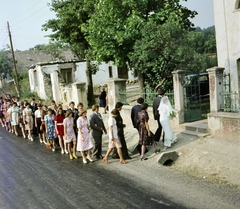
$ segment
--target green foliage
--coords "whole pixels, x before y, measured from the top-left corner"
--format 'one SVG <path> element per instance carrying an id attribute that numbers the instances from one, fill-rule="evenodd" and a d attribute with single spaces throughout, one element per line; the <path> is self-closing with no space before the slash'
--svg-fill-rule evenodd
<path id="1" fill-rule="evenodd" d="M 150 88 L 154 88 L 164 79 L 171 82 L 164 82 L 161 88 L 172 89 L 172 76 L 171 72 L 175 69 L 176 65 L 177 57 L 179 56 L 177 50 L 183 38 L 183 34 L 184 28 L 179 27 L 178 23 L 171 20 L 169 20 L 163 24 L 157 24 L 154 20 L 149 20 L 147 24 L 141 29 L 142 38 L 136 41 L 134 47 L 134 52 L 130 54 L 131 65 L 136 69 L 145 75 L 145 81 L 152 87 Z"/>
<path id="2" fill-rule="evenodd" d="M 31 92 L 29 84 L 29 79 L 28 72 L 22 72 L 18 74 L 20 90 L 21 94 L 21 100 L 27 99 L 28 100 L 33 97 L 37 99 L 39 98 L 36 92 Z"/>
<path id="3" fill-rule="evenodd" d="M 175 70 L 185 70 L 188 72 L 195 73 L 203 71 L 210 66 L 217 62 L 215 57 L 209 57 L 208 54 L 216 52 L 215 35 L 214 28 L 210 28 L 203 30 L 197 28 L 195 32 L 191 20 L 197 13 L 181 6 L 180 0 L 171 0 L 167 1 L 163 0 L 103 0 L 99 1 L 93 0 L 52 0 L 50 6 L 52 11 L 56 12 L 56 19 L 52 19 L 43 25 L 44 30 L 51 29 L 53 33 L 48 36 L 53 40 L 58 42 L 67 44 L 74 53 L 80 58 L 87 58 L 91 60 L 95 60 L 99 62 L 105 61 L 106 62 L 112 61 L 119 67 L 128 66 L 140 72 L 150 88 L 155 88 L 161 84 L 161 88 L 172 89 L 172 76 L 171 72 Z M 95 73 L 98 67 L 90 62 L 87 76 L 91 75 L 91 72 Z"/>
<path id="4" fill-rule="evenodd" d="M 213 26 L 207 28 L 202 30 L 201 28 L 197 27 L 194 34 L 195 34 L 195 41 L 199 44 L 196 47 L 200 50 L 202 50 L 198 52 L 201 53 L 216 53 L 216 46 L 215 31 L 215 27 Z M 200 43 L 202 44 L 200 46 L 199 42 Z"/>
<path id="5" fill-rule="evenodd" d="M 88 22 L 84 27 L 85 32 L 88 41 L 93 50 L 92 56 L 95 60 L 108 62 L 109 61 L 113 61 L 118 66 L 124 66 L 130 61 L 129 54 L 134 52 L 133 48 L 136 41 L 142 37 L 141 30 L 147 24 L 149 19 L 151 19 L 157 24 L 163 24 L 168 18 L 170 16 L 178 18 L 179 22 L 183 27 L 188 28 L 192 26 L 191 22 L 187 19 L 194 16 L 196 13 L 191 11 L 186 8 L 181 7 L 178 0 L 165 1 L 149 0 L 126 0 L 122 1 L 116 0 L 103 0 L 96 3 L 94 12 Z"/>
<path id="6" fill-rule="evenodd" d="M 43 51 L 47 54 L 51 55 L 53 61 L 57 60 L 56 59 L 60 60 L 64 60 L 65 59 L 64 56 L 62 56 L 63 51 L 65 51 L 69 49 L 69 46 L 66 44 L 64 44 L 60 42 L 54 41 L 56 42 L 51 42 L 48 44 L 39 44 L 34 47 L 29 49 L 30 50 L 36 50 Z"/>
<path id="7" fill-rule="evenodd" d="M 69 47 L 79 59 L 85 59 L 85 51 L 89 49 L 89 46 L 81 29 L 81 27 L 89 18 L 89 14 L 90 4 L 85 2 L 85 0 L 53 0 L 49 5 L 52 11 L 56 13 L 56 19 L 51 19 L 46 22 L 43 26 L 43 30 L 48 31 L 46 30 L 51 29 L 53 33 L 48 36 L 53 40 L 64 44 L 68 44 Z"/>
<path id="8" fill-rule="evenodd" d="M 86 59 L 87 65 L 89 67 L 89 60 L 86 54 L 90 49 L 88 41 L 86 39 L 82 28 L 89 18 L 94 8 L 95 1 L 91 0 L 53 0 L 49 5 L 51 9 L 56 15 L 56 19 L 51 19 L 46 22 L 43 26 L 43 30 L 47 31 L 47 30 L 51 29 L 53 33 L 49 36 L 51 40 L 59 42 L 68 45 L 72 52 L 80 59 Z M 91 69 L 87 67 L 86 74 L 88 86 L 88 99 L 89 103 L 94 103 L 93 95 L 92 78 L 92 74 Z"/>
<path id="9" fill-rule="evenodd" d="M 3 72 L 6 75 L 10 74 L 12 71 L 12 61 L 10 57 L 9 56 L 9 51 L 4 49 L 0 50 L 0 76 Z"/>
<path id="10" fill-rule="evenodd" d="M 210 30 L 198 32 L 187 30 L 179 24 L 178 19 L 174 18 L 170 15 L 168 20 L 165 23 L 161 25 L 150 19 L 141 30 L 142 35 L 141 39 L 137 40 L 134 46 L 134 50 L 130 55 L 132 67 L 144 74 L 145 79 L 145 83 L 148 83 L 150 87 L 154 89 L 160 86 L 165 89 L 173 89 L 172 78 L 172 71 L 177 70 L 185 70 L 187 74 L 204 72 L 206 69 L 217 65 L 217 59 L 216 55 L 209 55 L 212 53 L 216 52 L 215 43 L 215 35 L 214 30 Z"/>

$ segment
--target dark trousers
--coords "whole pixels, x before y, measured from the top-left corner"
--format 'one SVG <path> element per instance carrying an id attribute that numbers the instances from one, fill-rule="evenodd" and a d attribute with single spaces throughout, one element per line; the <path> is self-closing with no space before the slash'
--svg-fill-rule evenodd
<path id="1" fill-rule="evenodd" d="M 155 139 L 158 143 L 160 141 L 162 130 L 162 126 L 159 120 L 157 120 L 158 124 L 158 127 L 155 133 Z M 164 132 L 163 134 L 163 142 L 164 140 Z"/>
<path id="2" fill-rule="evenodd" d="M 34 136 L 37 136 L 38 135 L 37 130 L 37 128 L 35 126 L 35 115 L 33 115 L 33 127 L 32 132 Z"/>
<path id="3" fill-rule="evenodd" d="M 121 148 L 122 152 L 122 155 L 124 159 L 127 159 L 131 156 L 129 156 L 127 147 L 124 135 L 120 135 L 118 136 L 122 146 Z M 119 157 L 117 152 L 117 148 L 114 148 L 113 151 L 112 157 L 117 158 Z"/>
<path id="4" fill-rule="evenodd" d="M 95 145 L 93 149 L 93 154 L 91 154 L 95 157 L 100 158 L 102 155 L 102 135 L 98 136 L 92 136 L 94 140 Z"/>

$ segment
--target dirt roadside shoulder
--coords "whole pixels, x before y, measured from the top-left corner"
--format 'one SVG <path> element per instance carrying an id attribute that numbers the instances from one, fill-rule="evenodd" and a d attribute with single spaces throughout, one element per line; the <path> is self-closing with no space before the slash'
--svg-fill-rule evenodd
<path id="1" fill-rule="evenodd" d="M 201 178 L 220 184 L 229 184 L 235 188 L 240 188 L 240 162 L 239 164 L 240 156 L 240 142 L 233 141 L 225 139 L 220 139 L 210 136 L 203 138 L 199 138 L 191 143 L 189 143 L 182 147 L 175 149 L 180 155 L 178 159 L 174 165 L 172 165 L 172 168 L 199 178 Z"/>

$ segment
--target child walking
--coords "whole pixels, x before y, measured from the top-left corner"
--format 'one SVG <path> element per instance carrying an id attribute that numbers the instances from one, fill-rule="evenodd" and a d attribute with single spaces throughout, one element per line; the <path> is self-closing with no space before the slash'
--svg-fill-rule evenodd
<path id="1" fill-rule="evenodd" d="M 111 115 L 108 120 L 109 128 L 109 143 L 107 152 L 105 156 L 102 161 L 106 163 L 107 164 L 109 164 L 108 159 L 108 157 L 115 146 L 117 149 L 117 151 L 120 158 L 120 162 L 121 164 L 125 164 L 127 163 L 124 159 L 122 155 L 121 144 L 120 140 L 118 138 L 117 127 L 115 118 L 119 112 L 115 109 L 111 111 Z"/>
<path id="2" fill-rule="evenodd" d="M 54 131 L 55 129 L 54 116 L 52 112 L 52 109 L 49 108 L 47 114 L 48 115 L 45 115 L 44 119 L 46 126 L 45 124 L 46 132 L 47 143 L 50 143 L 53 153 L 55 150 L 55 146 L 54 141 L 55 135 Z"/>

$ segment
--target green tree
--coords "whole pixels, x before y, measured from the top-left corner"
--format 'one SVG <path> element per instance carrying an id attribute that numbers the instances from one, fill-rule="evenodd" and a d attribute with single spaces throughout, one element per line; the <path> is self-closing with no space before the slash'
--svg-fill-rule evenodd
<path id="1" fill-rule="evenodd" d="M 204 35 L 205 41 L 204 47 L 205 49 L 205 53 L 216 53 L 217 49 L 216 51 L 216 41 L 215 32 L 215 28 L 216 27 L 212 26 L 206 29 L 202 30 L 202 34 Z"/>
<path id="2" fill-rule="evenodd" d="M 87 39 L 93 50 L 92 57 L 98 61 L 106 61 L 104 62 L 113 61 L 118 67 L 126 66 L 126 62 L 131 66 L 136 67 L 135 60 L 130 59 L 136 51 L 136 44 L 144 40 L 144 30 L 141 29 L 148 27 L 149 19 L 156 26 L 164 24 L 168 20 L 170 16 L 176 18 L 180 27 L 188 29 L 193 26 L 189 19 L 193 17 L 197 13 L 179 5 L 179 0 L 172 0 L 168 1 L 158 0 L 125 0 L 121 1 L 117 0 L 101 0 L 96 3 L 94 12 L 84 28 L 87 36 Z M 140 68 L 140 66 L 136 69 L 143 74 L 145 73 L 145 68 Z M 147 34 L 153 37 L 157 30 L 151 30 L 152 34 Z"/>
<path id="3" fill-rule="evenodd" d="M 11 74 L 12 70 L 12 61 L 10 57 L 9 58 L 10 52 L 10 51 L 5 49 L 1 49 L 3 50 L 0 50 L 0 76 L 1 76 L 3 72 L 6 77 L 8 75 Z"/>
<path id="4" fill-rule="evenodd" d="M 78 58 L 82 60 L 82 59 L 86 58 L 87 62 L 87 67 L 86 72 L 88 83 L 88 100 L 91 105 L 94 101 L 93 94 L 92 77 L 92 73 L 89 67 L 90 60 L 86 57 L 86 53 L 89 49 L 89 45 L 82 30 L 82 25 L 86 23 L 89 18 L 89 15 L 94 7 L 91 3 L 93 1 L 81 0 L 53 0 L 49 5 L 51 9 L 56 15 L 56 19 L 51 19 L 46 22 L 43 26 L 43 30 L 47 30 L 51 29 L 53 33 L 48 36 L 54 41 L 57 41 L 64 44 L 68 44 L 69 47 Z"/>
<path id="5" fill-rule="evenodd" d="M 148 22 L 141 30 L 142 37 L 134 43 L 134 51 L 130 54 L 130 58 L 133 68 L 137 69 L 143 73 L 146 83 L 150 88 L 154 89 L 159 87 L 167 89 L 172 89 L 172 70 L 185 70 L 187 74 L 193 74 L 203 72 L 208 68 L 216 65 L 216 57 L 212 56 L 209 56 L 210 50 L 206 48 L 205 44 L 209 39 L 201 32 L 190 31 L 183 27 L 179 23 L 178 19 L 176 19 L 174 13 L 170 13 L 174 16 L 170 15 L 167 21 L 163 24 L 159 24 L 151 19 Z"/>
<path id="6" fill-rule="evenodd" d="M 30 50 L 36 50 L 43 51 L 47 54 L 51 55 L 52 59 L 53 60 L 60 59 L 58 60 L 63 60 L 66 58 L 62 55 L 63 51 L 69 50 L 69 48 L 67 44 L 65 44 L 55 41 L 56 42 L 51 42 L 48 44 L 39 44 L 35 46 L 34 47 L 29 49 Z"/>
<path id="7" fill-rule="evenodd" d="M 168 89 L 172 89 L 172 76 L 171 72 L 176 69 L 176 65 L 182 61 L 180 60 L 176 59 L 182 55 L 182 52 L 178 50 L 178 48 L 182 42 L 184 37 L 184 29 L 179 26 L 178 22 L 173 21 L 169 20 L 163 24 L 159 24 L 154 21 L 149 20 L 147 24 L 141 30 L 142 38 L 136 41 L 134 47 L 134 51 L 130 54 L 130 58 L 133 68 L 138 70 L 144 75 L 144 79 L 150 88 L 154 88 L 160 84 L 162 88 Z"/>

